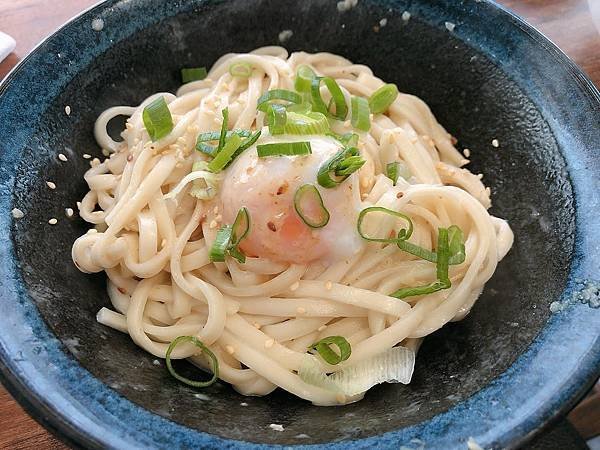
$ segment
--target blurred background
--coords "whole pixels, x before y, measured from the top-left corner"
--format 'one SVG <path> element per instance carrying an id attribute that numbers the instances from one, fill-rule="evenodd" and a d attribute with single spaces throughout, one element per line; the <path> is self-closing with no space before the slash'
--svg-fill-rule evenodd
<path id="1" fill-rule="evenodd" d="M 600 0 L 496 0 L 502 5 L 520 15 L 555 43 L 584 70 L 596 85 L 600 88 Z M 0 0 L 0 80 L 42 40 L 69 19 L 98 2 L 97 0 Z M 559 422 L 553 433 L 546 433 L 545 437 L 531 444 L 526 448 L 539 449 L 559 448 L 563 450 L 585 448 L 585 440 L 591 450 L 600 450 L 600 383 L 594 388 L 568 416 L 568 421 Z M 0 449 L 64 449 L 67 448 L 26 414 L 0 385 Z M 577 444 L 567 448 L 557 440 L 560 433 L 570 435 Z"/>

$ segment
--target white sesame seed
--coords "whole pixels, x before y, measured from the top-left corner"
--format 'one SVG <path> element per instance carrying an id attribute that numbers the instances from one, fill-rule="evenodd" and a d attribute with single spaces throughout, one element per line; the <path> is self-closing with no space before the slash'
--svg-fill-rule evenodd
<path id="1" fill-rule="evenodd" d="M 331 290 L 333 286 L 332 282 L 331 281 L 327 281 L 325 284 L 325 289 L 327 290 Z"/>
<path id="2" fill-rule="evenodd" d="M 275 431 L 283 432 L 284 431 L 284 427 L 282 425 L 278 424 L 270 424 L 269 427 Z"/>
<path id="3" fill-rule="evenodd" d="M 273 347 L 274 343 L 274 339 L 269 339 L 265 341 L 264 346 L 265 348 L 269 348 Z"/>
<path id="4" fill-rule="evenodd" d="M 92 29 L 97 32 L 101 32 L 104 27 L 104 23 L 103 19 L 99 18 L 96 18 L 92 20 L 91 25 Z"/>
<path id="5" fill-rule="evenodd" d="M 95 234 L 99 231 L 97 229 L 93 228 L 92 228 L 88 230 L 87 233 L 88 234 Z"/>
<path id="6" fill-rule="evenodd" d="M 294 291 L 298 289 L 299 287 L 299 282 L 294 282 L 290 287 L 289 289 L 292 291 Z"/>
<path id="7" fill-rule="evenodd" d="M 471 154 L 470 149 L 466 148 L 463 151 L 463 155 L 467 158 L 469 158 Z"/>
<path id="8" fill-rule="evenodd" d="M 482 178 L 483 180 L 484 175 L 481 173 L 476 176 L 481 180 Z"/>
<path id="9" fill-rule="evenodd" d="M 52 218 L 48 220 L 48 222 L 50 225 L 54 225 L 57 224 L 57 220 L 56 218 Z"/>
<path id="10" fill-rule="evenodd" d="M 53 190 L 56 189 L 56 184 L 51 181 L 47 181 L 46 183 L 49 188 Z"/>
<path id="11" fill-rule="evenodd" d="M 64 154 L 60 153 L 59 152 L 58 159 L 64 162 L 68 161 L 67 160 L 67 158 Z"/>
<path id="12" fill-rule="evenodd" d="M 387 18 L 382 18 L 379 22 L 380 26 L 383 27 L 387 25 Z"/>
<path id="13" fill-rule="evenodd" d="M 341 393 L 338 393 L 336 396 L 336 400 L 340 403 L 345 403 L 346 399 L 345 395 Z"/>
<path id="14" fill-rule="evenodd" d="M 216 221 L 214 220 L 212 220 L 209 225 L 209 228 L 212 229 L 216 228 L 218 225 Z"/>
<path id="15" fill-rule="evenodd" d="M 70 218 L 71 217 L 74 215 L 74 212 L 72 208 L 66 208 L 65 211 L 66 216 Z"/>
<path id="16" fill-rule="evenodd" d="M 235 351 L 234 347 L 230 345 L 226 345 L 225 348 L 225 349 L 231 356 Z"/>
<path id="17" fill-rule="evenodd" d="M 99 165 L 100 164 L 100 160 L 98 158 L 94 158 L 90 163 L 91 168 L 92 167 L 95 167 Z"/>
<path id="18" fill-rule="evenodd" d="M 110 152 L 106 149 L 102 149 L 102 154 L 106 157 L 110 156 Z"/>
<path id="19" fill-rule="evenodd" d="M 78 201 L 76 203 L 77 208 L 80 209 L 81 207 L 81 203 L 82 202 Z"/>
<path id="20" fill-rule="evenodd" d="M 404 11 L 402 14 L 402 20 L 406 22 L 408 22 L 409 21 L 411 17 L 411 13 L 407 11 Z"/>
<path id="21" fill-rule="evenodd" d="M 306 309 L 302 307 L 298 307 L 296 311 L 296 312 L 298 312 L 296 313 L 301 315 L 306 313 Z"/>
<path id="22" fill-rule="evenodd" d="M 18 208 L 14 208 L 11 212 L 13 217 L 16 219 L 20 219 L 24 217 L 24 213 L 19 209 Z"/>
<path id="23" fill-rule="evenodd" d="M 262 326 L 258 323 L 256 321 L 253 325 L 256 329 L 260 329 L 261 327 Z"/>
<path id="24" fill-rule="evenodd" d="M 278 38 L 281 43 L 283 43 L 290 39 L 292 37 L 293 33 L 293 31 L 288 29 L 284 30 L 283 30 L 279 33 Z"/>
<path id="25" fill-rule="evenodd" d="M 69 116 L 71 112 L 71 107 L 68 105 L 66 105 L 64 109 L 65 112 L 67 116 Z"/>
<path id="26" fill-rule="evenodd" d="M 91 155 L 86 153 L 82 155 L 84 159 L 90 159 L 91 157 Z"/>
<path id="27" fill-rule="evenodd" d="M 445 24 L 446 29 L 451 32 L 453 32 L 455 28 L 456 25 L 454 23 L 446 21 Z"/>
<path id="28" fill-rule="evenodd" d="M 243 402 L 239 404 L 241 405 L 240 406 L 244 407 L 248 406 L 248 403 L 244 402 Z"/>
<path id="29" fill-rule="evenodd" d="M 321 332 L 325 330 L 327 327 L 327 325 L 323 325 L 321 326 L 316 330 L 320 332 Z"/>
<path id="30" fill-rule="evenodd" d="M 491 143 L 493 147 L 497 148 L 499 147 L 499 143 L 498 139 L 493 139 Z"/>

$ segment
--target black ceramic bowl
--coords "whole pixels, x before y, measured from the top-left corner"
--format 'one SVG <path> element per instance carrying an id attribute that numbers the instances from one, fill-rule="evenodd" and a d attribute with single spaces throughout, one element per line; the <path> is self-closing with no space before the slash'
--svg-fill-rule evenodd
<path id="1" fill-rule="evenodd" d="M 36 418 L 72 442 L 91 447 L 219 447 L 321 444 L 337 448 L 400 447 L 436 449 L 463 448 L 470 435 L 485 448 L 516 447 L 575 403 L 600 371 L 600 310 L 590 307 L 598 302 L 600 220 L 599 179 L 600 161 L 599 94 L 586 77 L 556 48 L 533 29 L 492 3 L 470 0 L 361 0 L 355 8 L 340 14 L 334 0 L 258 0 L 214 1 L 110 0 L 84 13 L 49 38 L 19 65 L 0 86 L 0 229 L 5 240 L 0 244 L 0 372 L 7 387 Z M 87 190 L 82 176 L 88 165 L 82 153 L 101 156 L 92 136 L 93 121 L 102 110 L 112 105 L 136 104 L 153 92 L 177 89 L 181 66 L 211 65 L 219 55 L 277 43 L 280 30 L 294 31 L 286 46 L 289 50 L 330 51 L 371 67 L 377 75 L 426 100 L 438 118 L 472 153 L 471 171 L 484 173 L 493 193 L 493 213 L 508 219 L 515 233 L 515 244 L 470 315 L 462 322 L 450 324 L 425 340 L 411 385 L 383 385 L 370 390 L 362 402 L 342 407 L 316 407 L 280 391 L 263 398 L 244 398 L 220 382 L 200 394 L 174 381 L 154 358 L 135 346 L 128 337 L 95 323 L 95 313 L 108 303 L 103 275 L 85 276 L 74 267 L 69 254 L 73 240 L 87 229 L 82 220 L 66 220 L 63 208 L 74 206 Z M 16 206 L 25 212 L 24 218 L 14 221 L 10 211 Z M 91 29 L 94 17 L 105 21 L 101 32 Z M 270 423 L 283 424 L 285 432 L 271 430 Z M 49 191 L 44 180 L 55 180 L 57 189 Z M 60 219 L 54 227 L 47 223 L 51 216 Z M 404 10 L 411 12 L 410 21 L 401 18 Z M 69 157 L 66 163 L 57 158 L 59 152 Z M 444 23 L 456 24 L 452 33 Z M 376 29 L 384 17 L 388 24 Z"/>

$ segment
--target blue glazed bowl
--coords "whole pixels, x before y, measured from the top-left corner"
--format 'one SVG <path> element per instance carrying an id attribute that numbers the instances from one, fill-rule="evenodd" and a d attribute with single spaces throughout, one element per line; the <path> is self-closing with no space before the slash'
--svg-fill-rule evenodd
<path id="1" fill-rule="evenodd" d="M 339 13 L 334 0 L 252 0 L 214 1 L 111 0 L 92 8 L 63 27 L 32 52 L 0 85 L 0 231 L 5 238 L 0 245 L 0 373 L 4 384 L 35 418 L 70 442 L 92 448 L 257 448 L 294 445 L 333 448 L 465 448 L 469 436 L 486 448 L 518 447 L 573 406 L 600 373 L 600 316 L 598 292 L 600 249 L 600 95 L 587 78 L 554 46 L 528 25 L 491 2 L 430 0 L 362 0 L 351 10 Z M 424 341 L 411 386 L 378 385 L 360 403 L 336 408 L 319 408 L 279 391 L 264 398 L 243 398 L 221 382 L 199 393 L 169 378 L 162 363 L 141 351 L 127 337 L 95 323 L 95 311 L 108 304 L 104 277 L 80 274 L 70 261 L 71 242 L 87 228 L 80 219 L 66 220 L 63 211 L 82 197 L 86 189 L 82 176 L 88 165 L 82 153 L 101 156 L 92 136 L 93 120 L 104 108 L 119 104 L 137 104 L 152 92 L 176 89 L 180 67 L 212 64 L 220 54 L 276 44 L 280 30 L 292 29 L 288 50 L 331 51 L 372 67 L 377 75 L 426 100 L 438 118 L 472 154 L 472 171 L 484 173 L 493 193 L 494 213 L 509 220 L 517 240 L 470 315 L 460 323 L 450 324 Z M 96 17 L 105 21 L 101 32 L 90 27 Z M 26 215 L 13 221 L 11 210 L 18 206 Z M 283 433 L 268 428 L 271 422 L 284 425 Z M 49 178 L 58 184 L 53 192 L 45 187 Z M 60 219 L 56 226 L 47 225 L 50 216 Z M 69 157 L 66 163 L 57 158 L 59 152 Z M 491 147 L 492 139 L 499 139 L 500 148 Z M 452 33 L 444 24 L 455 24 Z"/>

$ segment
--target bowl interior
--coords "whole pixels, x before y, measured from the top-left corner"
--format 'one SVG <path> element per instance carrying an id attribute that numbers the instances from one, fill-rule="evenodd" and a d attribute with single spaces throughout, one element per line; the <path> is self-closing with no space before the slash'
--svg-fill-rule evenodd
<path id="1" fill-rule="evenodd" d="M 370 436 L 422 422 L 466 399 L 500 375 L 527 347 L 548 319 L 549 305 L 563 289 L 572 257 L 574 222 L 571 186 L 554 136 L 537 107 L 517 85 L 491 61 L 438 24 L 433 25 L 413 16 L 409 21 L 401 20 L 402 9 L 389 2 L 362 2 L 356 8 L 340 14 L 331 1 L 243 0 L 228 2 L 202 2 L 118 42 L 90 64 L 84 66 L 40 118 L 36 133 L 24 143 L 14 191 L 14 205 L 27 213 L 15 226 L 11 237 L 28 291 L 47 323 L 72 354 L 92 374 L 129 399 L 147 409 L 186 426 L 225 437 L 263 443 L 318 443 Z M 279 31 L 291 28 L 293 35 L 284 45 L 291 51 L 330 51 L 371 67 L 376 75 L 425 100 L 448 131 L 458 138 L 460 148 L 471 149 L 470 171 L 484 174 L 484 181 L 492 188 L 493 214 L 507 219 L 515 232 L 515 244 L 466 320 L 448 325 L 425 340 L 418 357 L 414 379 L 410 385 L 384 385 L 370 390 L 361 403 L 335 408 L 316 407 L 279 390 L 265 398 L 246 398 L 222 382 L 200 392 L 178 383 L 167 374 L 164 364 L 135 346 L 129 337 L 95 322 L 96 311 L 109 304 L 103 275 L 83 275 L 71 263 L 70 249 L 74 240 L 88 228 L 81 219 L 65 219 L 64 208 L 74 207 L 87 191 L 82 176 L 89 165 L 82 154 L 103 158 L 91 134 L 94 120 L 103 109 L 115 105 L 135 105 L 156 91 L 173 91 L 178 87 L 180 67 L 210 65 L 223 53 L 248 51 L 260 46 L 277 44 Z M 105 17 L 105 27 L 118 26 L 127 11 L 117 11 L 119 18 Z M 286 431 L 278 434 L 267 426 L 272 423 L 282 424 Z M 49 191 L 44 181 L 54 180 L 58 189 Z M 58 161 L 57 153 L 65 153 L 69 162 Z M 51 216 L 59 219 L 55 227 L 47 224 Z M 76 55 L 63 54 L 65 64 Z M 500 142 L 499 149 L 490 145 L 493 138 Z M 72 109 L 69 117 L 63 111 L 67 104 Z M 385 26 L 378 25 L 381 18 L 388 18 Z"/>

